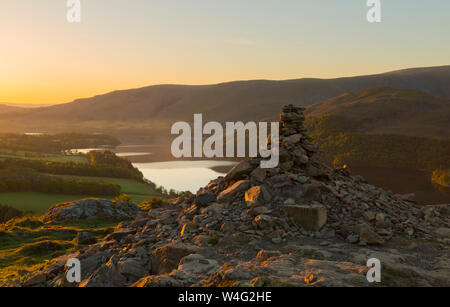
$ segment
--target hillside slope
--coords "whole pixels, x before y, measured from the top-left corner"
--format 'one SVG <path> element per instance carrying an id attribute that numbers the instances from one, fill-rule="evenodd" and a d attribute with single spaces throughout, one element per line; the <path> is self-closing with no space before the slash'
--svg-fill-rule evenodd
<path id="1" fill-rule="evenodd" d="M 431 95 L 448 99 L 450 98 L 450 65 L 440 67 L 418 68 L 373 75 L 333 79 L 303 79 L 280 81 L 257 80 L 253 81 L 243 81 L 201 86 L 171 85 L 160 85 L 128 90 L 111 92 L 107 94 L 84 99 L 79 99 L 67 104 L 29 110 L 26 114 L 19 117 L 24 120 L 52 120 L 85 121 L 95 120 L 112 121 L 116 120 L 125 121 L 148 120 L 191 120 L 194 113 L 202 112 L 207 120 L 225 121 L 230 120 L 258 120 L 277 114 L 282 105 L 292 103 L 303 105 L 310 105 L 339 95 L 346 92 L 374 87 L 388 87 L 420 90 Z"/>
<path id="2" fill-rule="evenodd" d="M 352 125 L 356 132 L 387 133 L 392 133 L 415 136 L 422 136 L 444 138 L 450 138 L 450 100 L 434 97 L 423 92 L 416 90 L 395 89 L 383 87 L 384 88 L 374 88 L 358 91 L 343 94 L 337 97 L 310 106 L 306 112 L 308 117 L 317 117 L 328 115 L 346 121 L 346 125 Z"/>

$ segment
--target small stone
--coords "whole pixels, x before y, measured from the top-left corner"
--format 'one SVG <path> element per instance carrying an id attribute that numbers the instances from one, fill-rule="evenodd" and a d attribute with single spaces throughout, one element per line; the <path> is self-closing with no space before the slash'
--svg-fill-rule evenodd
<path id="1" fill-rule="evenodd" d="M 203 207 L 208 205 L 216 200 L 216 195 L 212 193 L 206 192 L 205 192 L 198 195 L 197 196 L 195 200 L 195 205 L 197 205 L 199 207 Z"/>
<path id="2" fill-rule="evenodd" d="M 260 182 L 262 182 L 266 179 L 267 173 L 267 169 L 263 169 L 259 167 L 258 167 L 251 173 L 251 177 Z"/>
<path id="3" fill-rule="evenodd" d="M 286 137 L 283 139 L 285 143 L 291 145 L 295 145 L 297 143 L 302 139 L 303 135 L 301 134 L 297 134 Z"/>
<path id="4" fill-rule="evenodd" d="M 295 205 L 295 200 L 292 198 L 288 198 L 285 202 L 284 200 L 284 205 Z"/>
<path id="5" fill-rule="evenodd" d="M 359 239 L 362 244 L 373 245 L 381 245 L 385 243 L 384 239 L 376 233 L 372 231 L 368 225 L 361 225 L 359 231 Z"/>
<path id="6" fill-rule="evenodd" d="M 268 208 L 263 206 L 258 206 L 260 207 L 253 207 L 246 211 L 248 215 L 256 216 L 258 215 L 271 213 L 271 212 Z"/>
<path id="7" fill-rule="evenodd" d="M 365 211 L 363 214 L 366 220 L 369 221 L 373 221 L 375 218 L 375 214 L 371 211 Z"/>
<path id="8" fill-rule="evenodd" d="M 224 222 L 221 226 L 220 231 L 224 233 L 229 233 L 234 231 L 235 229 L 235 227 L 233 223 L 229 221 Z"/>
<path id="9" fill-rule="evenodd" d="M 300 175 L 297 180 L 302 184 L 305 184 L 308 180 L 309 179 L 305 176 Z"/>
<path id="10" fill-rule="evenodd" d="M 348 235 L 346 239 L 348 242 L 353 244 L 358 243 L 359 239 L 359 238 L 358 234 L 357 234 L 351 233 L 353 234 Z"/>
<path id="11" fill-rule="evenodd" d="M 261 186 L 255 186 L 251 188 L 245 193 L 245 200 L 248 205 L 255 206 L 262 205 L 264 202 L 264 195 Z"/>
<path id="12" fill-rule="evenodd" d="M 264 230 L 265 229 L 271 228 L 273 224 L 272 218 L 270 216 L 264 215 L 260 215 L 256 217 L 253 222 L 253 226 L 258 229 Z"/>
<path id="13" fill-rule="evenodd" d="M 273 257 L 277 257 L 281 255 L 281 253 L 280 251 L 272 250 L 260 250 L 257 254 L 256 259 L 261 260 L 259 261 L 264 261 L 268 259 Z"/>
<path id="14" fill-rule="evenodd" d="M 309 159 L 307 155 L 302 155 L 298 157 L 297 157 L 295 161 L 296 164 L 299 165 L 304 165 L 308 163 L 309 161 Z"/>
<path id="15" fill-rule="evenodd" d="M 272 238 L 271 241 L 275 244 L 280 244 L 282 241 L 282 239 L 280 238 Z"/>
<path id="16" fill-rule="evenodd" d="M 377 213 L 376 216 L 376 221 L 379 222 L 383 223 L 385 220 L 385 215 L 382 213 Z"/>

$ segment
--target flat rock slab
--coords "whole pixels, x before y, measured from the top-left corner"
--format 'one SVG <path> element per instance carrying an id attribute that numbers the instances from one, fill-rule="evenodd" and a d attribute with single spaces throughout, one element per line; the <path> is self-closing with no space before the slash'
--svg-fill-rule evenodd
<path id="1" fill-rule="evenodd" d="M 317 231 L 321 229 L 325 225 L 327 221 L 327 211 L 326 207 L 318 203 L 310 205 L 285 205 L 281 207 L 284 212 L 297 224 L 303 228 L 307 230 L 313 231 Z"/>

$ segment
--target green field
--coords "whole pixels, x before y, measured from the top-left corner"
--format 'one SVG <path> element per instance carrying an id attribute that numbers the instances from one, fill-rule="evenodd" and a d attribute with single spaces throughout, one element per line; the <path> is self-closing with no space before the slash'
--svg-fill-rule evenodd
<path id="1" fill-rule="evenodd" d="M 53 162 L 59 162 L 66 163 L 64 162 L 85 163 L 89 163 L 88 159 L 84 156 L 74 155 L 52 154 L 44 153 L 40 153 L 25 151 L 14 151 L 6 149 L 0 149 L 0 159 L 20 159 L 39 160 L 43 160 Z"/>
<path id="2" fill-rule="evenodd" d="M 146 201 L 153 197 L 162 196 L 158 192 L 152 191 L 146 184 L 130 179 L 113 178 L 105 177 L 95 177 L 73 176 L 66 176 L 64 177 L 80 178 L 85 179 L 98 180 L 114 184 L 121 186 L 121 193 L 127 194 L 131 197 L 134 202 L 139 203 Z"/>
<path id="3" fill-rule="evenodd" d="M 23 211 L 32 211 L 37 214 L 42 214 L 52 205 L 59 203 L 93 197 L 96 198 L 111 199 L 115 197 L 108 197 L 92 195 L 76 195 L 56 194 L 52 194 L 32 192 L 11 192 L 7 193 L 0 193 L 0 203 L 11 206 Z M 157 192 L 151 191 L 145 184 L 129 179 L 108 178 L 102 177 L 92 177 L 70 176 L 64 176 L 67 177 L 84 178 L 94 180 L 100 180 L 111 183 L 117 184 L 121 186 L 121 193 L 128 194 L 134 203 L 140 203 L 148 200 L 153 197 L 160 196 Z"/>

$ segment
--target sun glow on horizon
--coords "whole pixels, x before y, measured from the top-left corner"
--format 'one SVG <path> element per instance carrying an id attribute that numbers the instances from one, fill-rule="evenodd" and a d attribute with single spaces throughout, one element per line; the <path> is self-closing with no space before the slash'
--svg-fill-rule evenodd
<path id="1" fill-rule="evenodd" d="M 236 0 L 216 1 L 199 0 L 192 3 L 170 0 L 166 1 L 110 0 L 83 1 L 82 23 L 70 25 L 65 18 L 66 8 L 65 1 L 40 0 L 39 2 L 26 0 L 5 0 L 0 3 L 0 36 L 2 40 L 0 51 L 0 103 L 53 104 L 64 103 L 113 91 L 162 84 L 211 84 L 239 80 L 265 79 L 278 80 L 302 78 L 333 78 L 380 73 L 404 68 L 449 65 L 450 41 L 444 30 L 450 28 L 450 22 L 446 13 L 450 10 L 450 3 L 434 0 L 426 1 L 409 1 L 407 6 L 394 2 L 385 2 L 383 6 L 383 23 L 370 25 L 365 19 L 367 9 L 365 1 L 346 2 L 332 1 L 320 4 L 312 0 L 285 0 L 281 6 L 279 2 L 255 0 L 241 1 Z"/>

